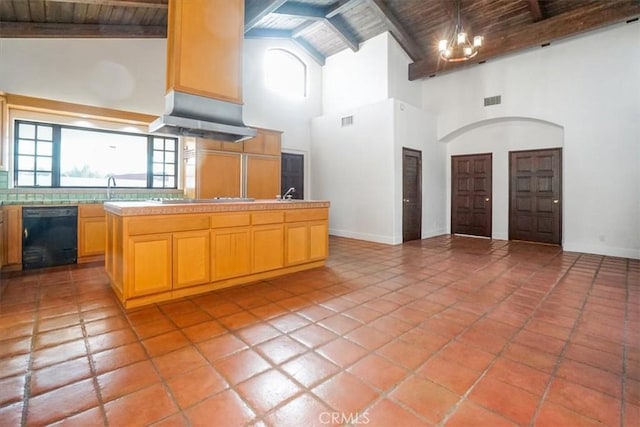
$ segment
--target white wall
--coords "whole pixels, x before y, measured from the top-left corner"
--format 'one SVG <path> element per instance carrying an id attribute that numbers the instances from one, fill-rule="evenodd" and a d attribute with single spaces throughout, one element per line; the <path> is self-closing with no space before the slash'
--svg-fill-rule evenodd
<path id="1" fill-rule="evenodd" d="M 450 163 L 449 155 L 489 151 L 494 153 L 494 237 L 506 238 L 505 201 L 508 184 L 503 180 L 506 168 L 506 150 L 536 148 L 563 145 L 563 246 L 566 250 L 640 258 L 640 60 L 640 24 L 636 22 L 615 26 L 523 53 L 424 81 L 423 86 L 423 105 L 438 116 L 437 132 L 439 139 L 448 143 L 446 164 Z M 483 97 L 502 95 L 502 106 L 483 107 Z M 450 194 L 450 175 L 445 185 Z M 554 125 L 546 129 L 544 121 Z"/>
<path id="2" fill-rule="evenodd" d="M 445 204 L 445 178 L 446 170 L 444 161 L 446 145 L 436 141 L 435 122 L 435 117 L 423 110 L 401 101 L 396 100 L 394 112 L 395 171 L 396 180 L 394 202 L 394 243 L 402 243 L 402 183 L 402 147 L 419 150 L 422 154 L 422 239 L 446 233 L 445 212 L 443 208 Z"/>
<path id="3" fill-rule="evenodd" d="M 392 244 L 402 243 L 402 147 L 413 148 L 422 151 L 423 169 L 423 238 L 444 232 L 444 185 L 445 169 L 440 160 L 444 157 L 444 144 L 436 144 L 434 119 L 415 106 L 421 103 L 421 82 L 409 82 L 407 78 L 408 57 L 389 34 L 385 33 L 362 44 L 359 52 L 343 51 L 329 58 L 323 71 L 324 115 L 312 120 L 312 176 L 316 190 L 313 196 L 331 201 L 330 234 Z M 341 127 L 341 117 L 353 115 L 354 125 Z"/>
<path id="4" fill-rule="evenodd" d="M 157 115 L 163 114 L 164 109 L 166 54 L 166 39 L 4 39 L 0 38 L 0 91 L 75 103 Z M 284 131 L 282 139 L 283 151 L 304 154 L 306 165 L 305 190 L 308 199 L 312 194 L 312 185 L 309 179 L 310 119 L 321 114 L 322 71 L 320 66 L 289 42 L 276 40 L 245 40 L 243 72 L 244 122 L 249 125 Z M 294 100 L 278 96 L 266 89 L 262 77 L 264 51 L 270 47 L 279 47 L 288 49 L 299 56 L 308 66 L 308 97 L 303 100 Z"/>
<path id="5" fill-rule="evenodd" d="M 388 98 L 388 39 L 385 33 L 360 44 L 359 52 L 354 52 L 350 50 L 344 50 L 327 58 L 323 71 L 323 113 L 343 112 L 364 105 L 372 104 Z"/>
<path id="6" fill-rule="evenodd" d="M 55 100 L 157 115 L 163 113 L 164 107 L 166 55 L 166 39 L 6 39 L 0 38 L 0 91 Z"/>
<path id="7" fill-rule="evenodd" d="M 330 216 L 330 234 L 385 243 L 395 243 L 394 228 L 395 179 L 394 160 L 393 100 L 385 100 L 354 109 L 349 112 L 354 118 L 353 125 L 341 127 L 342 114 L 336 113 L 315 118 L 312 122 L 312 178 L 314 185 L 314 198 L 331 201 Z"/>
<path id="8" fill-rule="evenodd" d="M 422 86 L 422 82 L 418 81 L 408 81 L 408 66 L 412 61 L 395 39 L 388 33 L 384 33 L 387 39 L 388 73 L 388 97 L 396 99 L 417 107 L 422 107 L 422 97 L 421 92 Z"/>
<path id="9" fill-rule="evenodd" d="M 313 191 L 313 186 L 310 175 L 311 118 L 321 115 L 322 103 L 322 67 L 290 41 L 282 40 L 269 40 L 249 39 L 244 41 L 244 71 L 243 76 L 244 120 L 247 125 L 269 128 L 283 131 L 282 140 L 282 151 L 292 153 L 304 155 L 305 181 L 305 199 L 316 198 Z M 308 74 L 307 79 L 307 97 L 303 99 L 295 99 L 284 97 L 271 91 L 265 86 L 263 75 L 265 53 L 270 48 L 282 48 L 290 51 L 299 57 L 306 65 Z"/>

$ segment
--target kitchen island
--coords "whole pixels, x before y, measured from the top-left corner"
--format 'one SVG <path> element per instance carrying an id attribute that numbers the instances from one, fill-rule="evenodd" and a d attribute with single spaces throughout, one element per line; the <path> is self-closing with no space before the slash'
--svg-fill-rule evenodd
<path id="1" fill-rule="evenodd" d="M 223 201 L 212 199 L 206 200 L 123 202 L 105 203 L 106 223 L 106 242 L 105 267 L 113 290 L 126 309 L 157 302 L 170 300 L 226 287 L 267 279 L 294 272 L 323 266 L 328 255 L 328 219 L 329 201 L 290 201 L 268 200 L 244 201 Z"/>

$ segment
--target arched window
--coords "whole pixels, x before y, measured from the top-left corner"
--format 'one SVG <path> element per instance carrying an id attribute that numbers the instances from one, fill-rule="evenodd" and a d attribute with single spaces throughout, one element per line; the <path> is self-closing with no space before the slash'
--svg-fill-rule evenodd
<path id="1" fill-rule="evenodd" d="M 298 57 L 292 53 L 286 50 L 277 48 L 267 50 L 264 63 L 265 67 L 265 83 L 268 88 L 273 91 L 284 96 L 295 98 L 304 98 L 306 95 L 306 64 Z"/>

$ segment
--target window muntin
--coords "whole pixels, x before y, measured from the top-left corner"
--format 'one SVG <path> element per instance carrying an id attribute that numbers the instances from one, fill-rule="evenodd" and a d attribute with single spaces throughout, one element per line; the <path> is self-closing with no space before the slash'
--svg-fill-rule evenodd
<path id="1" fill-rule="evenodd" d="M 177 138 L 84 128 L 72 126 L 17 120 L 15 134 L 15 185 L 19 187 L 105 187 L 108 175 L 114 175 L 119 187 L 140 188 L 177 188 Z"/>
<path id="2" fill-rule="evenodd" d="M 17 123 L 16 128 L 15 172 L 16 182 L 17 186 L 51 186 L 53 177 L 53 126 L 39 123 Z"/>
<path id="3" fill-rule="evenodd" d="M 264 61 L 265 83 L 266 87 L 275 92 L 284 96 L 294 98 L 306 98 L 307 72 L 306 65 L 299 57 L 284 49 L 274 48 L 266 51 Z"/>

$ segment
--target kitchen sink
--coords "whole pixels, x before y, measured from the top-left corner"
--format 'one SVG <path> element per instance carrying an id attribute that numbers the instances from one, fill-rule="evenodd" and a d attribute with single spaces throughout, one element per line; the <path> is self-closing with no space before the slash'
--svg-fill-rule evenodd
<path id="1" fill-rule="evenodd" d="M 211 203 L 218 203 L 241 202 L 253 202 L 256 200 L 254 198 L 232 197 L 215 197 L 217 198 L 199 199 L 195 199 L 191 198 L 187 199 L 160 198 L 154 198 L 146 200 L 149 202 L 161 204 L 180 204 Z"/>

